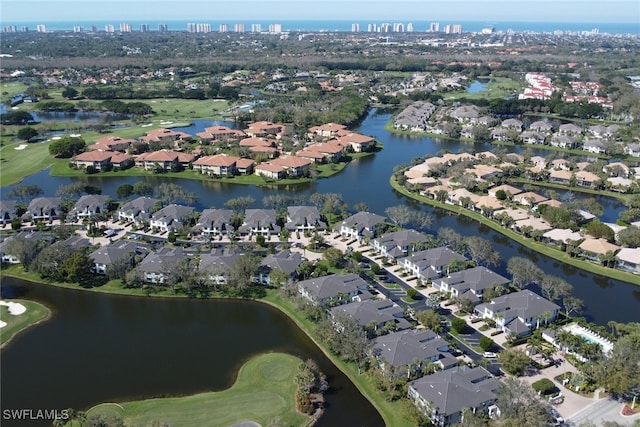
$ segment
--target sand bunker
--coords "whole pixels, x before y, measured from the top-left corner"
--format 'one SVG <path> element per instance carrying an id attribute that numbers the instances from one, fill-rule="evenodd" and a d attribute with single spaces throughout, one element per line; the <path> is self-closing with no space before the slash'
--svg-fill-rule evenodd
<path id="1" fill-rule="evenodd" d="M 26 307 L 23 305 L 19 303 L 12 302 L 8 302 L 1 300 L 0 301 L 0 306 L 7 306 L 8 308 L 9 313 L 13 315 L 18 315 L 22 314 L 26 311 Z"/>
<path id="2" fill-rule="evenodd" d="M 21 144 L 16 147 L 14 147 L 14 150 L 24 150 L 29 145 L 25 144 Z"/>

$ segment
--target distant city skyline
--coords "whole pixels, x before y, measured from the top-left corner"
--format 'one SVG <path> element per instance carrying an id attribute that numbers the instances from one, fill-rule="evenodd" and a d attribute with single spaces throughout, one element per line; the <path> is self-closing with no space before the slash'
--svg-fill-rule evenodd
<path id="1" fill-rule="evenodd" d="M 395 20 L 430 21 L 444 20 L 502 22 L 550 22 L 637 23 L 640 27 L 640 3 L 636 0 L 492 0 L 481 2 L 470 0 L 346 0 L 285 0 L 267 1 L 245 0 L 18 0 L 2 0 L 0 19 L 3 25 L 13 22 L 46 22 L 101 20 L 193 20 L 199 22 L 224 19 L 240 21 L 255 20 L 348 20 L 356 21 L 377 20 L 391 21 Z"/>

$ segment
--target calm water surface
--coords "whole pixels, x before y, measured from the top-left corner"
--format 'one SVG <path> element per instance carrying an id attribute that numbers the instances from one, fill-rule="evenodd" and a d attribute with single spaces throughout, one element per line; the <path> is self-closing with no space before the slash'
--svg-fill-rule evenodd
<path id="1" fill-rule="evenodd" d="M 327 410 L 318 424 L 324 426 L 383 426 L 383 422 L 374 408 L 293 322 L 277 310 L 264 304 L 249 301 L 140 298 L 99 294 L 64 289 L 7 278 L 1 284 L 2 298 L 25 298 L 42 302 L 53 310 L 53 317 L 16 338 L 1 354 L 2 409 L 64 409 L 69 407 L 87 409 L 98 403 L 174 395 L 184 395 L 228 388 L 235 380 L 239 367 L 252 357 L 267 352 L 283 352 L 315 360 L 328 377 L 331 389 L 327 396 Z M 12 424 L 3 419 L 2 425 L 39 425 L 25 422 Z"/>

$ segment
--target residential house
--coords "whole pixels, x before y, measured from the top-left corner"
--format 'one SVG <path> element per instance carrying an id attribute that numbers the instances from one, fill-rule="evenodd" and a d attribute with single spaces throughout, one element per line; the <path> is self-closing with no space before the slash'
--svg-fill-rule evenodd
<path id="1" fill-rule="evenodd" d="M 200 132 L 196 134 L 201 141 L 207 143 L 214 143 L 218 141 L 232 139 L 236 139 L 244 137 L 246 135 L 243 131 L 236 129 L 232 129 L 226 126 L 218 125 L 205 128 L 203 132 Z"/>
<path id="2" fill-rule="evenodd" d="M 286 170 L 281 166 L 268 163 L 259 163 L 255 168 L 255 174 L 263 177 L 268 179 L 272 179 L 276 180 L 286 178 L 287 174 Z"/>
<path id="3" fill-rule="evenodd" d="M 326 223 L 321 221 L 320 214 L 317 207 L 313 206 L 289 206 L 287 209 L 287 217 L 285 225 L 285 228 L 291 231 L 299 232 L 312 231 L 320 231 L 326 229 Z"/>
<path id="4" fill-rule="evenodd" d="M 183 229 L 183 222 L 188 218 L 193 215 L 194 211 L 193 207 L 179 205 L 177 204 L 171 204 L 155 212 L 152 216 L 150 222 L 151 228 L 163 232 L 179 231 Z"/>
<path id="5" fill-rule="evenodd" d="M 89 167 L 93 167 L 97 171 L 109 169 L 111 166 L 111 159 L 115 152 L 109 151 L 89 151 L 79 154 L 72 159 L 71 162 L 77 169 L 85 169 Z"/>
<path id="6" fill-rule="evenodd" d="M 17 204 L 16 201 L 8 200 L 0 200 L 0 224 L 4 225 L 9 224 L 15 219 L 18 218 L 16 207 Z"/>
<path id="7" fill-rule="evenodd" d="M 278 124 L 267 121 L 257 121 L 249 124 L 248 128 L 244 130 L 246 134 L 253 137 L 270 136 L 274 136 L 278 138 L 286 131 L 286 127 L 282 124 Z"/>
<path id="8" fill-rule="evenodd" d="M 528 217 L 514 222 L 513 227 L 516 231 L 523 233 L 527 230 L 534 230 L 538 231 L 543 232 L 547 231 L 553 228 L 548 222 L 540 218 L 537 218 L 533 216 Z"/>
<path id="9" fill-rule="evenodd" d="M 529 125 L 529 129 L 533 131 L 545 133 L 551 133 L 553 128 L 552 124 L 548 121 L 544 120 L 539 120 L 541 121 L 536 121 L 532 123 Z"/>
<path id="10" fill-rule="evenodd" d="M 239 175 L 249 175 L 253 174 L 255 165 L 254 161 L 250 159 L 240 158 L 240 159 L 236 161 L 236 169 Z"/>
<path id="11" fill-rule="evenodd" d="M 147 283 L 162 284 L 175 283 L 179 280 L 178 271 L 178 267 L 183 260 L 185 253 L 181 247 L 176 247 L 172 248 L 164 247 L 157 251 L 149 253 L 135 269 L 142 274 L 143 281 Z"/>
<path id="12" fill-rule="evenodd" d="M 19 241 L 21 240 L 26 241 L 51 243 L 54 237 L 50 234 L 46 234 L 32 230 L 29 231 L 21 231 L 15 235 L 7 237 L 0 243 L 0 257 L 2 263 L 15 264 L 21 263 L 21 261 L 15 253 L 11 253 L 10 246 L 11 246 L 10 242 L 15 239 Z"/>
<path id="13" fill-rule="evenodd" d="M 26 212 L 22 217 L 24 219 L 31 220 L 32 222 L 43 221 L 51 221 L 59 218 L 61 211 L 61 197 L 38 197 L 31 200 Z"/>
<path id="14" fill-rule="evenodd" d="M 415 250 L 416 246 L 429 241 L 429 238 L 425 235 L 413 229 L 403 230 L 387 233 L 375 239 L 371 242 L 371 246 L 375 249 L 376 252 L 385 257 L 391 259 L 396 260 L 403 257 L 411 255 Z"/>
<path id="15" fill-rule="evenodd" d="M 555 159 L 551 161 L 550 168 L 554 170 L 558 170 L 569 171 L 572 169 L 571 164 L 568 160 L 564 159 Z"/>
<path id="16" fill-rule="evenodd" d="M 595 238 L 588 237 L 577 247 L 581 250 L 582 256 L 591 261 L 600 262 L 600 257 L 610 252 L 615 253 L 622 248 L 617 245 L 608 242 L 606 239 L 602 238 L 595 239 Z"/>
<path id="17" fill-rule="evenodd" d="M 414 375 L 422 376 L 422 368 L 429 364 L 437 364 L 440 369 L 447 369 L 457 366 L 459 360 L 450 353 L 450 347 L 449 343 L 430 330 L 423 330 L 409 329 L 394 332 L 380 336 L 372 340 L 372 354 L 378 359 L 378 363 L 384 370 L 388 366 L 407 369 L 407 376 Z"/>
<path id="18" fill-rule="evenodd" d="M 91 269 L 92 272 L 96 274 L 107 275 L 109 267 L 115 265 L 118 263 L 132 263 L 135 255 L 141 253 L 138 243 L 130 241 L 118 241 L 111 244 L 99 248 L 90 254 L 89 256 L 93 262 Z"/>
<path id="19" fill-rule="evenodd" d="M 355 301 L 333 307 L 329 311 L 330 315 L 334 320 L 342 316 L 346 316 L 355 319 L 361 327 L 370 329 L 371 332 L 380 330 L 386 327 L 389 322 L 394 324 L 394 330 L 401 330 L 410 329 L 411 325 L 404 317 L 404 309 L 389 299 L 368 299 L 361 301 Z"/>
<path id="20" fill-rule="evenodd" d="M 0 264 L 18 264 L 21 262 L 17 255 L 11 252 L 11 243 L 15 238 L 14 236 L 10 236 L 5 238 L 0 241 Z"/>
<path id="21" fill-rule="evenodd" d="M 338 161 L 342 156 L 344 152 L 344 146 L 340 144 L 334 140 L 324 143 L 318 143 L 309 145 L 305 147 L 304 152 L 309 152 L 310 151 L 322 154 L 326 162 L 327 161 Z"/>
<path id="22" fill-rule="evenodd" d="M 619 177 L 612 177 L 606 179 L 606 186 L 610 188 L 612 191 L 625 192 L 629 191 L 630 188 L 634 185 L 635 181 L 627 178 Z"/>
<path id="23" fill-rule="evenodd" d="M 596 188 L 601 180 L 599 176 L 593 173 L 584 170 L 576 173 L 575 175 L 576 181 L 576 185 L 583 187 L 590 188 Z"/>
<path id="24" fill-rule="evenodd" d="M 570 185 L 573 178 L 573 174 L 571 171 L 561 170 L 552 170 L 549 175 L 549 182 L 556 183 L 566 185 Z"/>
<path id="25" fill-rule="evenodd" d="M 441 278 L 435 279 L 432 282 L 434 288 L 442 292 L 449 293 L 454 297 L 467 298 L 474 304 L 481 302 L 485 290 L 500 285 L 504 285 L 509 284 L 510 280 L 492 271 L 485 267 L 474 267 L 474 268 L 458 271 Z"/>
<path id="26" fill-rule="evenodd" d="M 520 204 L 524 206 L 534 206 L 544 201 L 548 200 L 548 198 L 534 192 L 524 192 L 526 193 L 521 193 L 513 197 L 513 201 Z"/>
<path id="27" fill-rule="evenodd" d="M 285 276 L 287 280 L 295 280 L 297 277 L 297 269 L 304 260 L 299 252 L 293 252 L 289 250 L 283 250 L 274 254 L 270 254 L 261 261 L 255 279 L 256 282 L 269 286 L 280 286 L 284 283 L 271 283 L 271 279 L 270 275 L 273 270 L 280 270 Z"/>
<path id="28" fill-rule="evenodd" d="M 363 212 L 361 211 L 347 218 L 335 227 L 341 236 L 361 241 L 366 237 L 371 238 L 375 237 L 377 231 L 380 224 L 384 223 L 386 218 L 383 216 L 367 212 Z"/>
<path id="29" fill-rule="evenodd" d="M 139 224 L 147 222 L 151 219 L 151 215 L 160 202 L 160 200 L 147 197 L 139 197 L 131 201 L 125 203 L 117 212 L 117 218 L 121 221 L 133 222 Z"/>
<path id="30" fill-rule="evenodd" d="M 459 122 L 468 122 L 475 123 L 480 116 L 480 112 L 479 108 L 473 105 L 465 105 L 457 108 L 452 111 L 449 115 L 451 117 Z"/>
<path id="31" fill-rule="evenodd" d="M 625 146 L 624 150 L 625 154 L 626 154 L 632 157 L 640 157 L 640 143 L 630 143 Z"/>
<path id="32" fill-rule="evenodd" d="M 408 392 L 409 397 L 420 411 L 427 415 L 434 426 L 442 427 L 462 422 L 462 413 L 464 409 L 469 409 L 473 412 L 487 413 L 496 400 L 496 393 L 501 383 L 496 379 L 484 368 L 479 366 L 474 368 L 466 366 L 460 366 L 435 373 L 409 383 Z"/>
<path id="33" fill-rule="evenodd" d="M 136 167 L 140 167 L 146 170 L 154 170 L 158 169 L 166 171 L 170 170 L 178 165 L 178 164 L 187 167 L 195 158 L 192 154 L 182 153 L 170 150 L 160 150 L 158 151 L 142 153 L 135 158 L 135 163 Z"/>
<path id="34" fill-rule="evenodd" d="M 573 123 L 566 123 L 568 124 L 563 124 L 559 126 L 558 130 L 558 134 L 562 135 L 566 135 L 575 136 L 580 135 L 582 132 L 582 127 L 579 126 Z"/>
<path id="35" fill-rule="evenodd" d="M 243 254 L 237 250 L 229 248 L 222 249 L 218 248 L 214 248 L 208 253 L 201 254 L 198 267 L 199 271 L 205 273 L 207 282 L 214 284 L 226 284 L 229 277 L 229 273 L 233 267 L 244 254 Z"/>
<path id="36" fill-rule="evenodd" d="M 523 127 L 523 122 L 520 120 L 512 118 L 508 119 L 506 119 L 501 122 L 500 127 L 507 129 L 521 131 Z"/>
<path id="37" fill-rule="evenodd" d="M 145 136 L 140 137 L 140 140 L 147 143 L 168 143 L 172 144 L 176 149 L 181 142 L 189 141 L 193 138 L 191 135 L 185 132 L 176 131 L 169 129 L 164 128 L 160 128 L 147 132 Z"/>
<path id="38" fill-rule="evenodd" d="M 246 209 L 243 223 L 238 230 L 242 235 L 262 235 L 269 238 L 273 233 L 277 235 L 282 228 L 276 224 L 276 213 L 274 209 Z"/>
<path id="39" fill-rule="evenodd" d="M 425 281 L 440 277 L 443 273 L 448 274 L 447 267 L 454 262 L 463 262 L 469 260 L 465 257 L 455 252 L 448 248 L 443 246 L 443 247 L 434 248 L 416 252 L 400 261 L 400 265 L 406 270 L 409 270 L 414 276 L 421 280 Z"/>
<path id="40" fill-rule="evenodd" d="M 193 169 L 201 171 L 202 174 L 219 177 L 224 176 L 230 176 L 235 174 L 237 170 L 237 163 L 240 158 L 238 157 L 225 154 L 217 154 L 210 156 L 205 156 L 201 157 L 194 162 L 193 163 Z"/>
<path id="41" fill-rule="evenodd" d="M 598 140 L 588 140 L 583 143 L 583 145 L 582 149 L 585 151 L 592 153 L 601 154 L 605 154 L 607 150 L 606 151 L 606 146 L 604 141 Z"/>
<path id="42" fill-rule="evenodd" d="M 95 195 L 83 195 L 75 204 L 74 208 L 69 212 L 70 217 L 75 217 L 80 220 L 87 218 L 103 213 L 107 213 L 111 199 L 109 196 L 103 195 Z"/>
<path id="43" fill-rule="evenodd" d="M 210 238 L 221 237 L 233 231 L 232 221 L 233 211 L 228 209 L 206 209 L 202 211 L 196 225 L 192 229 L 192 234 L 199 234 L 208 239 Z"/>
<path id="44" fill-rule="evenodd" d="M 328 123 L 318 126 L 314 126 L 309 128 L 308 136 L 311 138 L 318 136 L 324 138 L 328 138 L 337 136 L 340 131 L 346 130 L 346 126 L 341 124 Z"/>
<path id="45" fill-rule="evenodd" d="M 607 164 L 603 168 L 603 172 L 612 177 L 617 177 L 628 178 L 632 175 L 631 168 L 625 164 L 620 162 L 615 162 Z"/>
<path id="46" fill-rule="evenodd" d="M 349 133 L 336 139 L 337 143 L 344 146 L 349 146 L 355 152 L 362 152 L 366 151 L 375 146 L 375 139 L 372 137 L 364 135 L 357 133 Z"/>
<path id="47" fill-rule="evenodd" d="M 118 152 L 124 153 L 132 144 L 136 142 L 134 139 L 129 139 L 123 138 L 116 136 L 107 136 L 98 139 L 91 145 L 87 147 L 90 151 L 91 150 Z"/>
<path id="48" fill-rule="evenodd" d="M 497 328 L 501 329 L 507 334 L 512 334 L 518 336 L 527 335 L 534 329 L 540 326 L 541 322 L 547 323 L 555 321 L 560 310 L 558 305 L 544 298 L 529 290 L 523 290 L 495 298 L 490 302 L 477 305 L 475 311 L 479 317 L 491 319 L 496 322 Z"/>
<path id="49" fill-rule="evenodd" d="M 573 149 L 577 148 L 578 142 L 575 136 L 571 135 L 553 135 L 550 141 L 550 145 L 556 147 L 566 149 Z"/>
<path id="50" fill-rule="evenodd" d="M 640 274 L 640 248 L 622 248 L 616 255 L 617 264 L 617 268 L 636 274 Z"/>
<path id="51" fill-rule="evenodd" d="M 315 304 L 321 305 L 325 305 L 331 301 L 335 302 L 344 303 L 351 301 L 356 301 L 371 297 L 366 281 L 356 274 L 349 274 L 345 275 L 339 274 L 333 274 L 331 275 L 308 279 L 298 282 L 298 290 L 301 295 Z"/>
<path id="52" fill-rule="evenodd" d="M 520 138 L 524 144 L 537 144 L 541 145 L 545 143 L 546 139 L 546 135 L 544 133 L 528 130 L 530 131 L 525 131 L 521 133 Z"/>
<path id="53" fill-rule="evenodd" d="M 491 137 L 493 140 L 500 141 L 512 141 L 513 139 L 512 135 L 513 131 L 509 129 L 501 128 L 496 128 L 491 131 Z"/>
<path id="54" fill-rule="evenodd" d="M 553 229 L 544 233 L 542 237 L 546 241 L 557 244 L 562 246 L 567 244 L 571 241 L 579 241 L 583 238 L 580 233 L 574 231 L 570 229 Z"/>
<path id="55" fill-rule="evenodd" d="M 296 156 L 281 156 L 270 161 L 269 163 L 273 165 L 279 166 L 284 169 L 287 175 L 288 176 L 293 178 L 305 176 L 308 173 L 310 165 L 313 163 L 311 160 Z"/>

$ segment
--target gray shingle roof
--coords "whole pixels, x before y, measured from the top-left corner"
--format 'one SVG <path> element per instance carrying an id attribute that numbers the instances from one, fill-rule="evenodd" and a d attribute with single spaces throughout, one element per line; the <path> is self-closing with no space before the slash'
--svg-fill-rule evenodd
<path id="1" fill-rule="evenodd" d="M 326 228 L 326 224 L 320 220 L 320 214 L 317 207 L 313 206 L 291 206 L 287 208 L 287 214 L 288 220 L 285 226 L 288 230 L 295 230 L 297 225 L 306 226 L 315 226 L 316 229 L 323 230 Z"/>
<path id="2" fill-rule="evenodd" d="M 368 287 L 367 283 L 359 276 L 355 274 L 342 275 L 335 274 L 331 275 L 310 279 L 298 282 L 298 286 L 302 288 L 317 301 L 321 301 L 325 299 L 337 297 L 339 293 L 346 294 L 356 292 L 359 290 L 366 290 Z"/>
<path id="3" fill-rule="evenodd" d="M 117 261 L 125 258 L 135 253 L 138 246 L 138 243 L 123 241 L 119 241 L 100 248 L 90 254 L 90 258 L 97 264 L 110 265 Z"/>
<path id="4" fill-rule="evenodd" d="M 433 332 L 429 330 L 418 330 L 412 329 L 395 332 L 375 338 L 372 344 L 375 353 L 393 366 L 397 367 L 410 365 L 417 361 L 421 361 L 430 360 L 434 358 L 447 358 L 448 354 L 449 344 Z"/>
<path id="5" fill-rule="evenodd" d="M 354 229 L 357 231 L 358 235 L 362 235 L 366 229 L 370 229 L 374 227 L 378 224 L 384 222 L 386 218 L 383 216 L 367 212 L 359 212 L 345 219 L 338 227 L 342 226 Z"/>
<path id="6" fill-rule="evenodd" d="M 373 322 L 377 325 L 382 325 L 388 322 L 395 322 L 398 329 L 406 329 L 410 327 L 409 323 L 403 316 L 404 313 L 402 308 L 389 300 L 370 300 L 352 302 L 331 308 L 331 315 L 335 316 L 341 312 L 357 320 L 362 327 L 366 327 Z"/>

